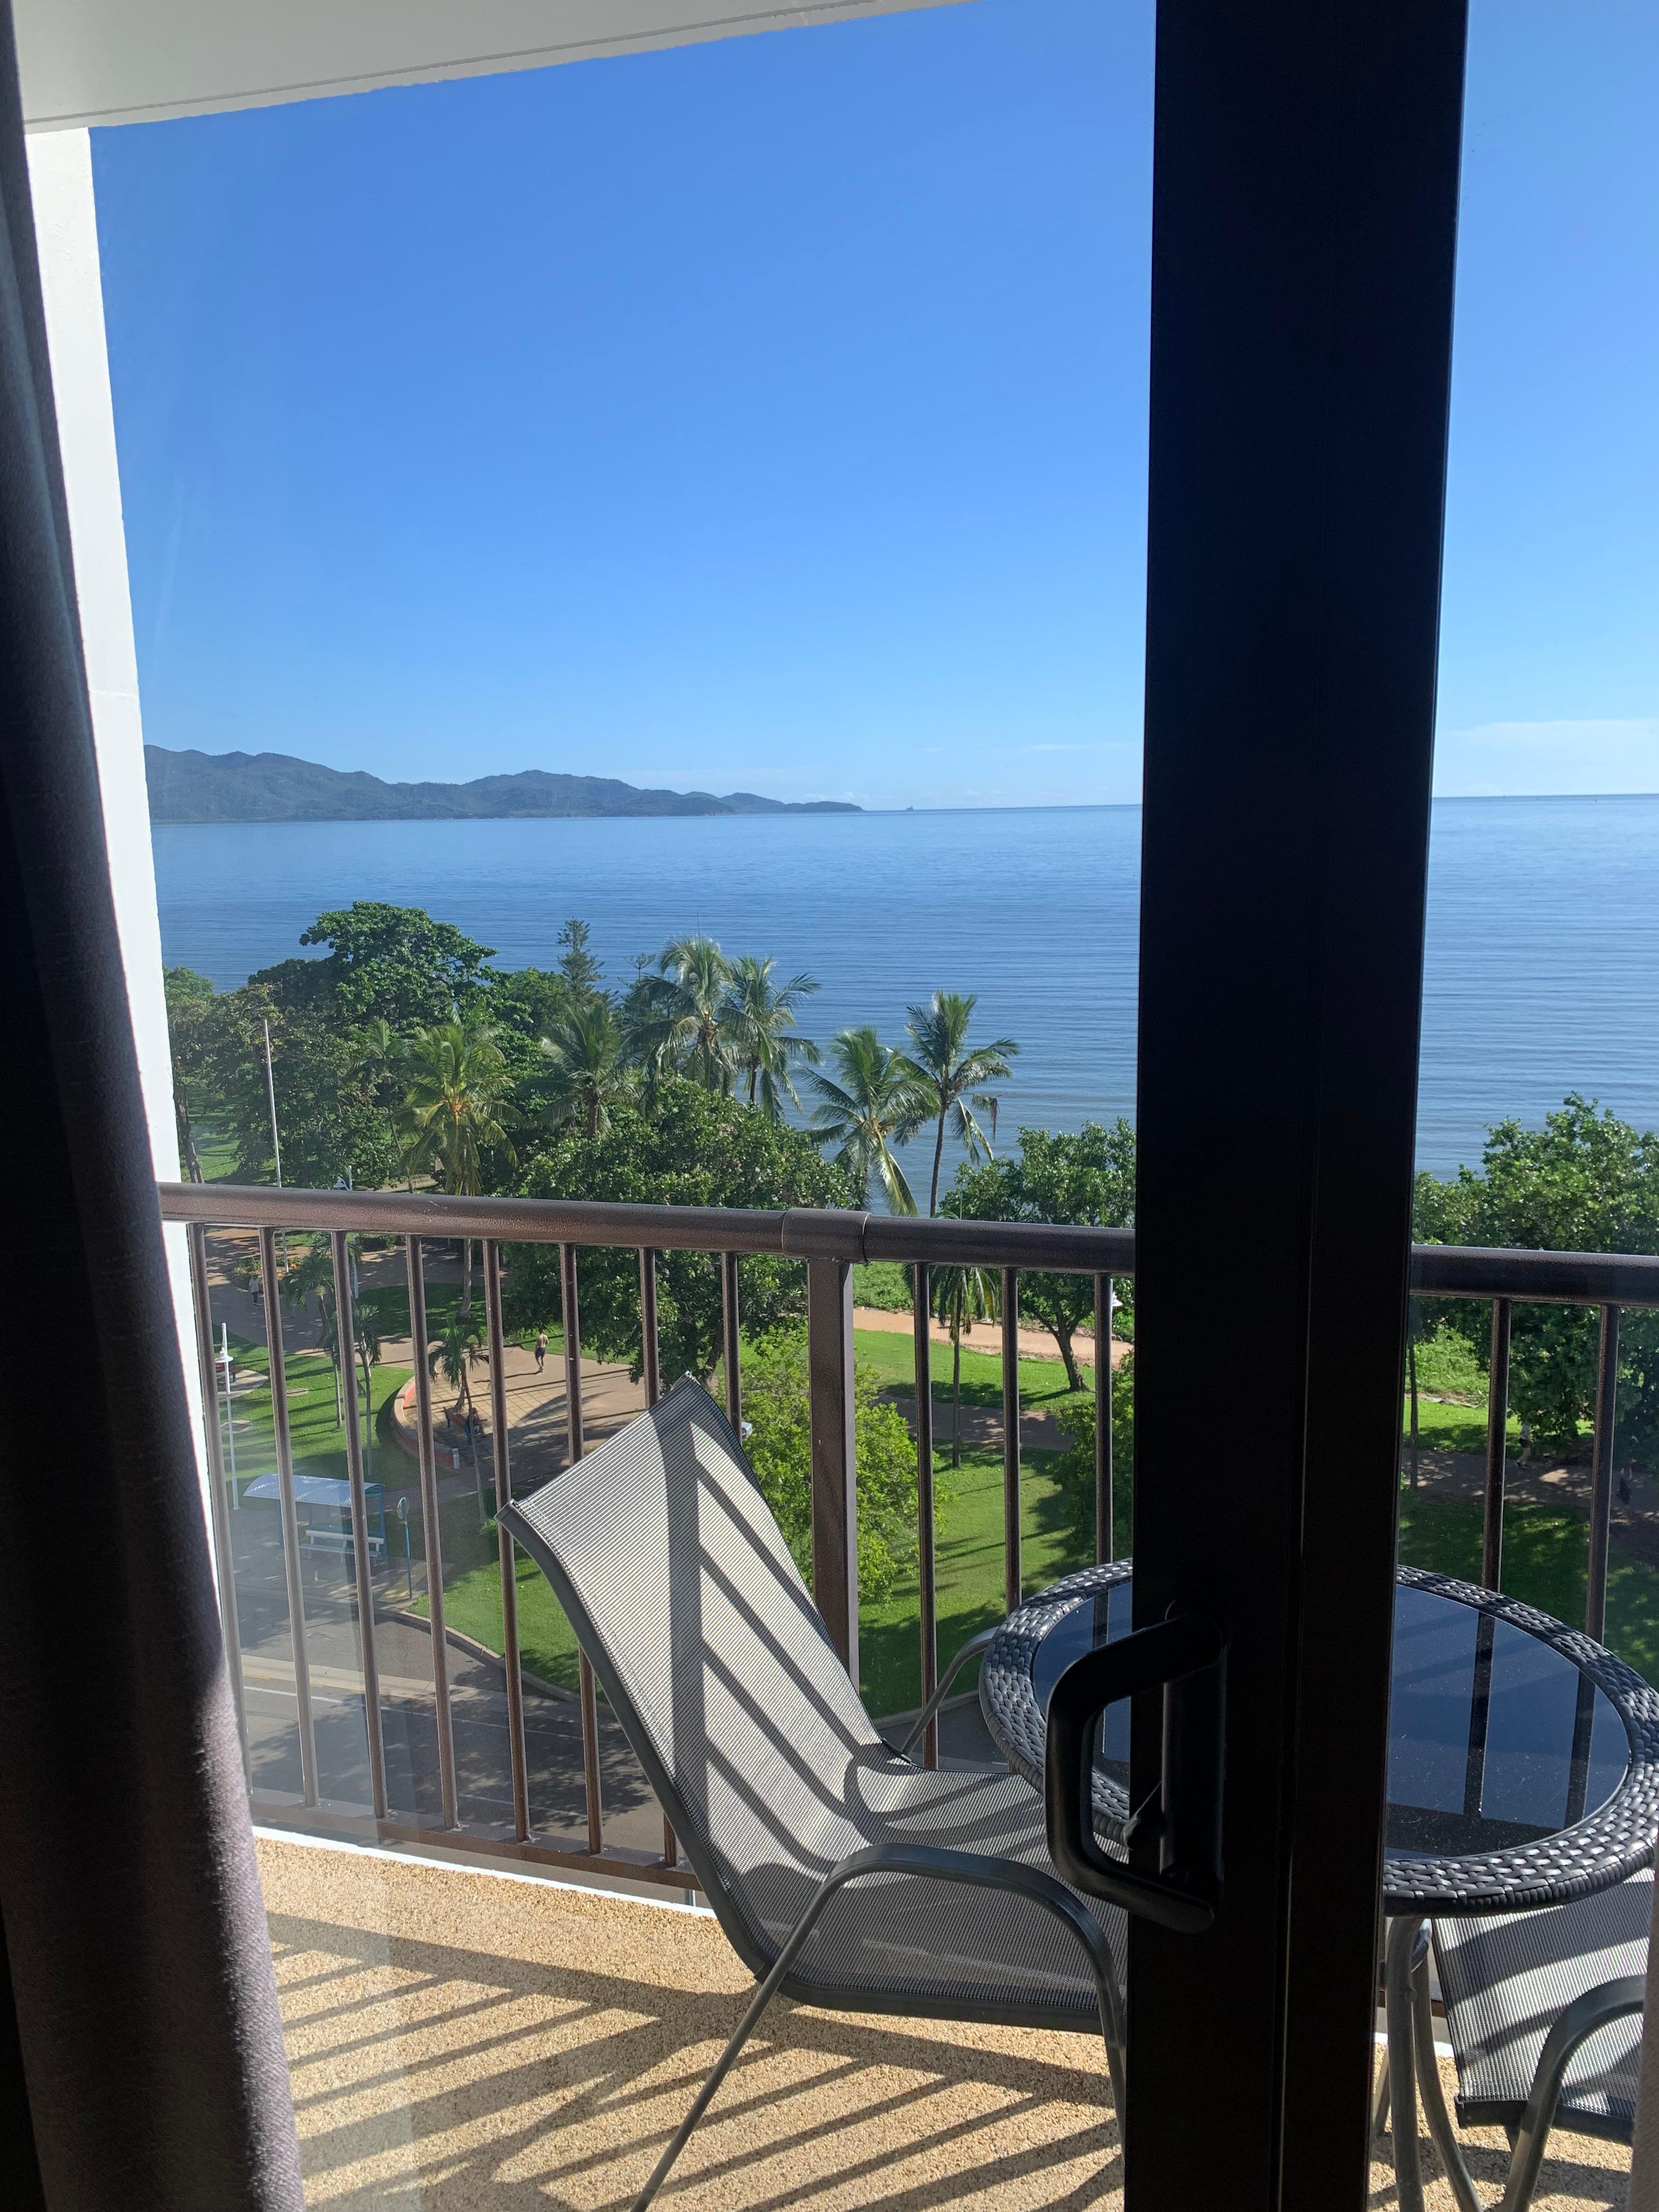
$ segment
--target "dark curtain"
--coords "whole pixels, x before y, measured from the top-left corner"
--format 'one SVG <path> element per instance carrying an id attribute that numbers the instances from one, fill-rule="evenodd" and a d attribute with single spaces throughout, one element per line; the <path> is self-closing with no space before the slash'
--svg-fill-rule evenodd
<path id="1" fill-rule="evenodd" d="M 9 6 L 0 0 L 0 991 L 5 1188 L 0 1224 L 0 2203 L 58 2212 L 285 2212 L 301 2204 L 297 2150 L 276 2002 L 111 894 L 58 453 Z"/>

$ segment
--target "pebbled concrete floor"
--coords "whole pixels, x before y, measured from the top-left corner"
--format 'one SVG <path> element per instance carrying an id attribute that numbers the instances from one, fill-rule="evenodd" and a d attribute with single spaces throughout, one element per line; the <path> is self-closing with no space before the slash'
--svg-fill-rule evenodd
<path id="1" fill-rule="evenodd" d="M 311 2206 L 417 2212 L 599 2212 L 627 2207 L 744 2007 L 750 1980 L 709 1914 L 544 1881 L 261 1835 L 258 1848 Z M 795 2206 L 919 2212 L 969 2203 L 1006 2212 L 1121 2204 L 1120 2144 L 1100 2049 L 1092 2038 L 832 2014 L 777 2002 L 658 2200 L 683 2212 L 786 2212 Z M 1625 2151 L 1564 2134 L 1535 2201 L 1541 2212 L 1592 2212 L 1625 2203 Z M 1471 2163 L 1495 2200 L 1506 2153 L 1498 2136 L 1475 2137 Z M 1396 2202 L 1390 2169 L 1374 2165 L 1370 2206 Z M 1452 2212 L 1450 2191 L 1437 2181 L 1428 2191 L 1431 2212 Z"/>

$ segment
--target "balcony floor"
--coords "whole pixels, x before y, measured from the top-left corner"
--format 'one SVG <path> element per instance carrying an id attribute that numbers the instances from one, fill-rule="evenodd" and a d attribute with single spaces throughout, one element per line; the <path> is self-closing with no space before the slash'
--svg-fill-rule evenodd
<path id="1" fill-rule="evenodd" d="M 709 1915 L 460 1868 L 262 1837 L 258 1846 L 283 2005 L 310 2205 L 436 2212 L 596 2212 L 627 2206 L 741 2011 L 750 1982 Z M 1102 2054 L 1094 2039 L 962 2025 L 832 2014 L 778 2001 L 689 2148 L 663 2201 L 685 2212 L 750 2212 L 800 2205 L 921 2212 L 969 2202 L 1000 2211 L 1120 2204 L 1122 2167 Z M 1560 2135 L 1535 2202 L 1540 2212 L 1589 2212 L 1624 2204 L 1628 2154 L 1614 2147 Z M 1507 2152 L 1496 2133 L 1471 2161 L 1495 2197 Z M 1395 2203 L 1391 2172 L 1373 2166 L 1372 2206 Z M 1431 2212 L 1450 2212 L 1451 2193 L 1437 2182 L 1428 2191 Z"/>

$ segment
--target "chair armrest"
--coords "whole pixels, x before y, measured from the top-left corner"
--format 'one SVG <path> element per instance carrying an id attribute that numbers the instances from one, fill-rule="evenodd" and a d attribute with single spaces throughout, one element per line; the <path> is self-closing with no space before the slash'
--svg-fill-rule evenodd
<path id="1" fill-rule="evenodd" d="M 953 1656 L 931 1698 L 927 1701 L 897 1751 L 899 1757 L 906 1756 L 939 1710 L 957 1674 L 969 1660 L 984 1652 L 1004 1624 L 998 1623 L 968 1639 Z"/>

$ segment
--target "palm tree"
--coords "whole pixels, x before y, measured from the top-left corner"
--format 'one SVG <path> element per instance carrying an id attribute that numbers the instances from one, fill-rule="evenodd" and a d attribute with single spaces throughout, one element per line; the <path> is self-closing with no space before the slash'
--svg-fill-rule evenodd
<path id="1" fill-rule="evenodd" d="M 477 1431 L 468 1370 L 483 1358 L 481 1334 L 464 1305 L 428 1346 L 428 1362 L 434 1375 L 441 1373 L 456 1394 L 455 1410 L 467 1414 L 466 1428 L 482 1525 L 487 1522 L 488 1512 L 477 1452 Z"/>
<path id="2" fill-rule="evenodd" d="M 872 1173 L 878 1177 L 890 1212 L 915 1215 L 918 1209 L 910 1187 L 891 1147 L 908 1140 L 927 1120 L 930 1107 L 903 1055 L 881 1043 L 872 1025 L 838 1032 L 828 1048 L 840 1080 L 813 1072 L 806 1079 L 818 1103 L 809 1132 L 821 1146 L 836 1145 L 836 1163 L 848 1169 L 866 1193 Z"/>
<path id="3" fill-rule="evenodd" d="M 517 1161 L 507 1131 L 519 1118 L 507 1100 L 507 1066 L 489 1023 L 472 1018 L 436 1024 L 416 1031 L 410 1040 L 406 1060 L 410 1079 L 403 1109 L 405 1166 L 438 1167 L 447 1191 L 460 1195 L 482 1195 L 484 1178 L 483 1155 L 488 1149 L 501 1151 L 511 1164 Z M 471 1239 L 463 1239 L 464 1262 L 461 1311 L 464 1316 L 471 1310 Z"/>
<path id="4" fill-rule="evenodd" d="M 401 1152 L 402 1146 L 397 1116 L 396 1079 L 402 1071 L 404 1055 L 404 1043 L 384 1018 L 376 1018 L 365 1024 L 353 1036 L 347 1073 L 368 1101 L 383 1111 L 394 1150 Z"/>
<path id="5" fill-rule="evenodd" d="M 915 1049 L 904 1058 L 910 1078 L 927 1099 L 925 1120 L 936 1120 L 937 1128 L 930 1193 L 929 1216 L 937 1212 L 939 1176 L 947 1124 L 971 1158 L 992 1158 L 992 1146 L 975 1117 L 975 1109 L 989 1113 L 994 1136 L 997 1100 L 983 1093 L 984 1085 L 1012 1075 L 1011 1060 L 1020 1051 L 1017 1042 L 1006 1037 L 969 1051 L 966 1036 L 977 996 L 936 991 L 929 1006 L 908 1007 L 907 1025 Z"/>
<path id="6" fill-rule="evenodd" d="M 708 1087 L 729 1094 L 732 1087 L 733 1066 L 730 1042 L 722 1027 L 722 1010 L 733 971 L 717 943 L 705 936 L 692 935 L 671 942 L 659 957 L 655 973 L 642 971 L 629 993 L 625 1010 L 629 1057 L 654 1076 L 675 1070 Z"/>
<path id="7" fill-rule="evenodd" d="M 610 1128 L 610 1109 L 633 1092 L 633 1077 L 624 1060 L 624 1032 L 609 998 L 595 996 L 577 1000 L 551 1024 L 550 1034 L 538 1040 L 538 1050 L 548 1068 L 550 1117 L 556 1126 L 579 1121 L 590 1143 Z"/>
<path id="8" fill-rule="evenodd" d="M 1000 1310 L 999 1288 L 993 1275 L 981 1268 L 951 1266 L 934 1269 L 931 1279 L 933 1310 L 950 1327 L 953 1351 L 952 1374 L 953 1411 L 952 1467 L 960 1468 L 962 1451 L 961 1351 L 963 1333 L 981 1319 L 995 1319 Z"/>
<path id="9" fill-rule="evenodd" d="M 800 1102 L 790 1073 L 797 1060 L 816 1065 L 822 1057 L 816 1043 L 796 1034 L 799 1002 L 820 988 L 816 979 L 800 973 L 781 986 L 773 982 L 775 959 L 743 956 L 730 963 L 730 979 L 720 1013 L 721 1030 L 745 1080 L 748 1103 L 759 1103 L 771 1120 L 781 1120 L 784 1096 L 799 1107 Z"/>

